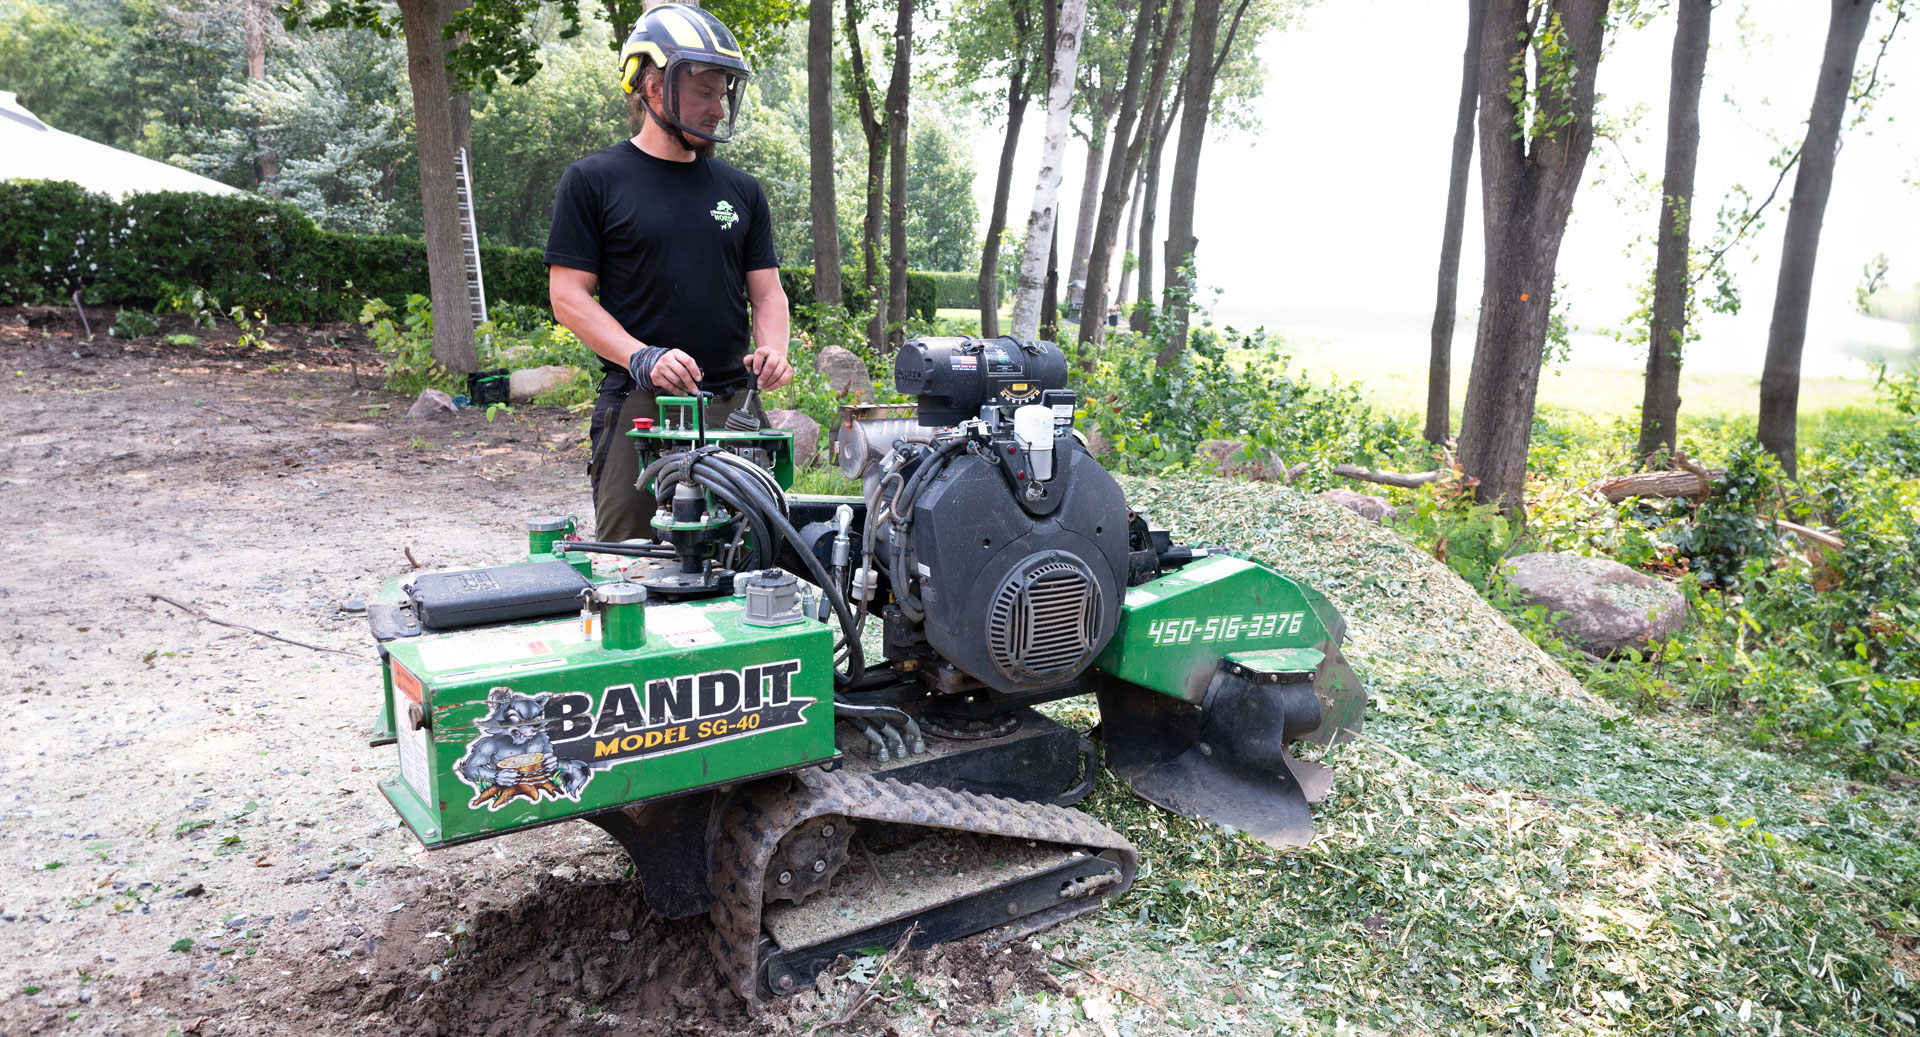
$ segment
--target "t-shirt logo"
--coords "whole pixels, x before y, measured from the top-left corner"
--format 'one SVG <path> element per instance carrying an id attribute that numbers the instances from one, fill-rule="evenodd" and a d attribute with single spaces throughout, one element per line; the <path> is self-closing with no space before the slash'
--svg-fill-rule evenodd
<path id="1" fill-rule="evenodd" d="M 726 229 L 730 229 L 740 217 L 729 201 L 722 200 L 717 203 L 715 207 L 709 214 Z"/>

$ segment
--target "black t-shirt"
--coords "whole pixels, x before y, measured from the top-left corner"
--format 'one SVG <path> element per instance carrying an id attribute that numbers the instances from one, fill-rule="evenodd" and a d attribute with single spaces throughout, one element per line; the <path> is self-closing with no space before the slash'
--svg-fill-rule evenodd
<path id="1" fill-rule="evenodd" d="M 715 158 L 678 162 L 650 156 L 627 140 L 570 164 L 558 184 L 545 262 L 598 274 L 598 301 L 629 333 L 647 345 L 681 349 L 692 356 L 703 372 L 702 387 L 720 393 L 749 384 L 742 360 L 751 342 L 745 275 L 749 271 L 777 267 L 769 206 L 755 178 Z M 603 358 L 603 367 L 621 389 L 624 370 Z"/>

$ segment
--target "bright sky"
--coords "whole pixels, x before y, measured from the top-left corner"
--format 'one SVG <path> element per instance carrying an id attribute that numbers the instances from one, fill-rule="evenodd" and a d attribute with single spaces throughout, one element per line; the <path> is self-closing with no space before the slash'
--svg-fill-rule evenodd
<path id="1" fill-rule="evenodd" d="M 1381 359 L 1425 363 L 1465 25 L 1461 4 L 1409 0 L 1329 0 L 1306 14 L 1302 27 L 1262 43 L 1269 74 L 1260 134 L 1210 138 L 1203 156 L 1197 219 L 1202 286 L 1222 289 L 1215 319 L 1244 326 L 1262 324 Z M 1920 43 L 1920 26 L 1903 24 L 1880 73 L 1894 81 L 1867 123 L 1845 134 L 1821 244 L 1805 374 L 1864 375 L 1860 346 L 1899 350 L 1909 345 L 1904 328 L 1853 314 L 1854 289 L 1869 258 L 1885 252 L 1897 287 L 1920 282 L 1920 185 L 1920 109 L 1920 82 L 1902 82 Z M 1635 236 L 1651 232 L 1657 213 L 1634 208 L 1629 171 L 1661 172 L 1673 23 L 1668 19 L 1622 37 L 1600 66 L 1601 109 L 1618 120 L 1644 104 L 1645 114 L 1618 147 L 1602 142 L 1594 152 L 1558 265 L 1572 302 L 1576 365 L 1641 368 L 1645 355 L 1593 332 L 1624 319 L 1649 261 L 1621 255 Z M 1713 234 L 1713 215 L 1734 182 L 1764 197 L 1776 174 L 1766 163 L 1778 149 L 1768 131 L 1792 143 L 1807 115 L 1825 36 L 1827 5 L 1789 0 L 1724 1 L 1715 13 L 1703 108 L 1695 242 Z M 1692 371 L 1760 372 L 1785 217 L 1778 209 L 1734 262 L 1745 305 L 1739 317 L 1708 317 L 1688 362 Z M 1478 178 L 1470 188 L 1459 310 L 1470 315 L 1477 305 L 1482 258 Z M 1072 234 L 1085 149 L 1073 150 L 1062 186 L 1063 242 Z M 1032 185 L 1039 152 L 1038 110 L 1031 111 L 1014 183 Z M 975 142 L 980 169 L 991 170 L 1001 141 L 990 127 Z M 1465 365 L 1473 338 L 1470 324 L 1456 331 L 1457 365 Z M 1877 15 L 1860 56 L 1870 62 L 1885 26 Z M 1014 198 L 1015 221 L 1032 204 L 1023 187 Z M 977 185 L 984 213 L 993 185 L 985 174 Z"/>

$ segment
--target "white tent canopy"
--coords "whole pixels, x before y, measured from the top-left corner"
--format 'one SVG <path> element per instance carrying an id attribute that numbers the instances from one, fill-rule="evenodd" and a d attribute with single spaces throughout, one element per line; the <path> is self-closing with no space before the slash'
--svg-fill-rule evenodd
<path id="1" fill-rule="evenodd" d="M 218 194 L 239 194 L 238 189 L 203 176 L 52 128 L 21 106 L 13 92 L 0 91 L 0 181 L 15 179 L 37 179 L 74 182 L 88 190 L 120 198 L 135 192 L 184 191 Z"/>

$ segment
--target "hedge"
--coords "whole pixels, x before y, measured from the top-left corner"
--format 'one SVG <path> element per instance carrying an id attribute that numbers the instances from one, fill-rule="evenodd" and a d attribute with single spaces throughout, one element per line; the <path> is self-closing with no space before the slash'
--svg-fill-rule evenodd
<path id="1" fill-rule="evenodd" d="M 938 304 L 938 276 L 949 276 L 908 271 L 908 306 L 910 313 L 930 323 L 935 317 Z M 814 303 L 813 285 L 814 271 L 811 267 L 780 267 L 779 274 L 791 307 L 797 309 Z M 866 311 L 866 294 L 861 286 L 861 273 L 853 269 L 842 267 L 842 303 L 849 313 L 859 314 Z"/>
<path id="2" fill-rule="evenodd" d="M 936 290 L 936 307 L 978 310 L 978 273 L 974 271 L 957 272 L 926 272 L 924 276 L 933 279 Z M 998 285 L 1004 301 L 1006 284 L 1002 283 Z"/>
<path id="3" fill-rule="evenodd" d="M 223 306 L 244 306 L 278 320 L 332 320 L 357 316 L 363 297 L 380 297 L 399 307 L 410 294 L 430 294 L 424 242 L 403 237 L 343 234 L 322 230 L 296 206 L 256 196 L 165 192 L 132 194 L 121 203 L 68 182 L 10 181 L 0 184 L 0 305 L 67 303 L 76 289 L 89 304 L 160 308 L 199 289 Z M 548 302 L 547 273 L 539 250 L 482 245 L 488 301 L 545 306 Z"/>
<path id="4" fill-rule="evenodd" d="M 185 192 L 139 193 L 119 202 L 67 181 L 0 181 L 0 305 L 66 304 L 77 289 L 88 304 L 161 309 L 199 289 L 222 307 L 241 306 L 276 320 L 331 320 L 357 317 L 364 297 L 381 298 L 399 309 L 410 294 L 430 295 L 424 241 L 404 237 L 334 233 L 321 228 L 296 206 L 250 194 L 214 195 Z M 488 302 L 548 306 L 548 272 L 540 250 L 483 245 L 481 251 Z M 972 275 L 908 273 L 908 309 L 925 321 L 933 321 L 945 280 Z M 797 308 L 813 303 L 811 267 L 779 269 L 791 305 Z M 865 299 L 856 271 L 843 268 L 843 296 L 849 312 L 862 313 Z"/>

